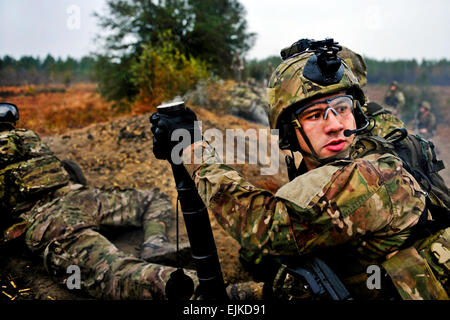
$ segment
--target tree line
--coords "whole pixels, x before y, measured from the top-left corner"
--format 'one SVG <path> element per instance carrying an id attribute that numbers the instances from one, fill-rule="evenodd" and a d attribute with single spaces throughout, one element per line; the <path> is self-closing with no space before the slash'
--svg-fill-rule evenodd
<path id="1" fill-rule="evenodd" d="M 60 58 L 55 59 L 52 55 L 48 54 L 44 59 L 38 57 L 24 56 L 17 59 L 7 55 L 0 59 L 0 86 L 9 86 L 61 84 L 69 85 L 74 82 L 88 82 L 93 80 L 92 75 L 92 71 L 96 61 L 95 57 L 86 56 L 79 59 L 68 57 L 64 59 Z"/>
<path id="2" fill-rule="evenodd" d="M 79 59 L 68 57 L 64 59 L 60 58 L 55 59 L 50 53 L 43 59 L 26 56 L 16 59 L 7 55 L 0 59 L 0 86 L 17 86 L 31 84 L 35 85 L 44 84 L 68 84 L 76 82 L 96 82 L 98 74 L 106 63 L 101 56 L 86 56 Z M 368 82 L 372 84 L 388 84 L 394 80 L 407 84 L 430 85 L 450 85 L 450 61 L 445 59 L 439 60 L 424 60 L 420 63 L 415 60 L 394 60 L 388 61 L 365 58 L 368 72 Z M 265 59 L 253 59 L 244 63 L 243 78 L 261 81 L 267 78 L 281 60 L 278 56 L 272 56 Z M 224 78 L 232 75 L 227 69 Z M 221 66 L 225 70 L 230 65 L 227 63 Z M 99 72 L 93 73 L 97 67 Z"/>
<path id="3" fill-rule="evenodd" d="M 77 60 L 73 58 L 56 59 L 49 55 L 43 59 L 26 56 L 17 60 L 9 56 L 0 57 L 0 86 L 15 85 L 60 83 L 67 84 L 80 81 L 95 81 L 102 96 L 108 100 L 124 102 L 132 102 L 140 99 L 147 103 L 156 104 L 178 95 L 182 95 L 202 80 L 231 78 L 234 74 L 231 65 L 236 53 L 243 59 L 256 40 L 256 35 L 247 30 L 246 12 L 241 3 L 237 0 L 106 0 L 106 12 L 95 14 L 102 29 L 98 42 L 103 44 L 95 54 Z M 445 59 L 437 61 L 424 60 L 420 63 L 414 60 L 379 61 L 375 59 L 366 58 L 369 83 L 387 84 L 394 80 L 402 83 L 424 85 L 450 85 L 450 62 Z M 251 80 L 266 84 L 270 74 L 282 60 L 279 56 L 272 56 L 265 59 L 243 61 L 244 68 L 241 74 L 243 80 Z"/>
<path id="4" fill-rule="evenodd" d="M 371 83 L 387 84 L 395 80 L 401 83 L 423 85 L 450 85 L 450 61 L 443 59 L 437 61 L 435 60 L 423 60 L 420 64 L 416 59 L 408 60 L 393 60 L 395 61 L 384 60 L 380 61 L 365 57 L 367 68 L 368 78 L 368 82 Z"/>

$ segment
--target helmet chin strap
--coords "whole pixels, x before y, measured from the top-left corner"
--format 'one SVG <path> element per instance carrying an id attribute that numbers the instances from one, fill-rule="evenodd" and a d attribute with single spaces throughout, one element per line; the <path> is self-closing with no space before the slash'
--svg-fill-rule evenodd
<path id="1" fill-rule="evenodd" d="M 294 116 L 292 123 L 295 129 L 299 129 L 299 131 L 304 140 L 311 152 L 307 152 L 301 148 L 299 143 L 297 142 L 298 149 L 303 155 L 308 157 L 312 159 L 322 165 L 329 163 L 329 162 L 345 158 L 347 155 L 347 150 L 343 150 L 332 156 L 325 158 L 320 158 L 314 149 L 309 139 L 303 129 L 299 121 Z M 369 126 L 370 122 L 364 114 L 364 124 L 362 127 L 353 130 L 347 129 L 343 132 L 344 136 L 348 137 L 354 134 L 358 134 L 363 131 Z M 354 101 L 354 110 L 358 109 L 361 113 L 365 114 L 362 111 L 360 105 L 358 101 Z"/>
<path id="2" fill-rule="evenodd" d="M 15 123 L 9 122 L 0 122 L 0 131 L 12 130 L 15 129 Z"/>

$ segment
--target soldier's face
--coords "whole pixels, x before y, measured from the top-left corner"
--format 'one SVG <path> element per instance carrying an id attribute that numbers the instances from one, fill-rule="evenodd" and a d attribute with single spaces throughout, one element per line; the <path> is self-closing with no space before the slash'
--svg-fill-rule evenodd
<path id="1" fill-rule="evenodd" d="M 344 110 L 349 106 L 347 101 L 343 98 L 336 98 L 343 95 L 339 93 L 316 99 L 310 102 L 313 105 L 298 115 L 299 121 L 315 152 L 321 159 L 330 157 L 347 150 L 353 141 L 354 135 L 347 137 L 343 134 L 346 129 L 352 130 L 356 129 L 356 122 L 353 113 Z M 298 128 L 296 132 L 301 149 L 306 151 L 312 153 L 302 136 Z M 305 156 L 305 160 L 308 170 L 319 166 L 313 159 Z M 325 114 L 326 109 L 333 105 L 334 112 L 330 110 L 326 115 L 326 120 L 321 115 Z M 331 103 L 324 102 L 330 98 Z"/>

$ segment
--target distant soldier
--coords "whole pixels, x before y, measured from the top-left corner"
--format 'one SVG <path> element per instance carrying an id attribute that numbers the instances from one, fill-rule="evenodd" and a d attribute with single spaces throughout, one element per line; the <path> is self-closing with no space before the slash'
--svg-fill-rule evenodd
<path id="1" fill-rule="evenodd" d="M 267 85 L 273 72 L 274 68 L 273 69 L 273 65 L 270 61 L 267 66 L 265 75 L 264 80 L 264 86 L 268 86 Z"/>
<path id="2" fill-rule="evenodd" d="M 392 111 L 394 115 L 401 118 L 404 111 L 403 109 L 405 104 L 405 97 L 403 93 L 399 88 L 398 83 L 397 81 L 393 81 L 390 85 L 387 93 L 384 99 L 384 103 L 389 107 L 393 109 L 390 111 Z"/>
<path id="3" fill-rule="evenodd" d="M 425 138 L 430 139 L 434 134 L 436 127 L 436 119 L 434 115 L 431 111 L 431 104 L 427 101 L 422 101 L 419 111 L 416 117 L 416 127 L 419 133 Z"/>
<path id="4" fill-rule="evenodd" d="M 242 79 L 241 73 L 244 68 L 243 62 L 238 51 L 236 51 L 233 57 L 232 63 L 230 68 L 233 70 L 235 80 L 239 85 Z"/>

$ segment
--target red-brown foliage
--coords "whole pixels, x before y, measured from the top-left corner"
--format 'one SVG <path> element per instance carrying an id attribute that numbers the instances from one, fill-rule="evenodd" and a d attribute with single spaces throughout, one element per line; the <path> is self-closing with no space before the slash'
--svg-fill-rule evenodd
<path id="1" fill-rule="evenodd" d="M 112 104 L 104 101 L 96 91 L 96 86 L 93 84 L 77 84 L 66 89 L 62 88 L 53 88 L 60 90 L 51 90 L 52 88 L 20 87 L 4 87 L 0 88 L 1 92 L 8 91 L 8 94 L 15 93 L 16 95 L 1 99 L 15 104 L 19 107 L 20 115 L 20 119 L 17 126 L 33 130 L 42 135 L 60 133 L 62 133 L 69 129 L 77 128 L 81 128 L 93 123 L 111 120 L 117 114 L 111 107 Z"/>

